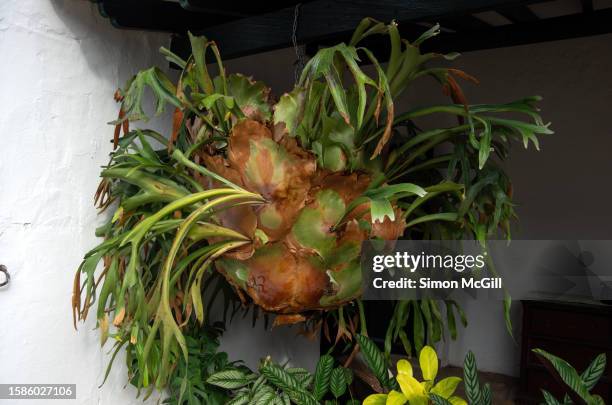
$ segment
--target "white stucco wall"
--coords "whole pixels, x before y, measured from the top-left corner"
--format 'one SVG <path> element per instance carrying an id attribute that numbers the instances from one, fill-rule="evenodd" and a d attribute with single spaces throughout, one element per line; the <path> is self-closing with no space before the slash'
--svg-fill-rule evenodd
<path id="1" fill-rule="evenodd" d="M 116 117 L 117 107 L 111 96 L 137 70 L 153 65 L 168 66 L 156 50 L 170 41 L 167 34 L 117 30 L 100 16 L 95 6 L 84 0 L 1 0 L 0 6 L 0 261 L 12 274 L 11 286 L 0 289 L 0 383 L 77 383 L 77 401 L 66 401 L 72 404 L 139 404 L 132 387 L 124 388 L 126 375 L 120 358 L 106 384 L 99 390 L 108 357 L 100 350 L 93 322 L 81 325 L 77 333 L 72 328 L 70 299 L 73 275 L 84 253 L 98 243 L 93 233 L 96 226 L 103 222 L 93 207 L 93 195 L 98 183 L 100 166 L 106 163 L 111 149 L 112 127 L 105 124 Z M 236 322 L 224 339 L 223 346 L 234 359 L 245 359 L 252 366 L 270 352 L 279 362 L 291 358 L 297 363 L 312 366 L 319 346 L 295 337 L 295 330 L 277 330 L 270 337 L 261 327 L 251 328 L 249 319 L 244 323 Z M 167 121 L 154 120 L 151 125 L 157 128 L 167 128 Z"/>
<path id="2" fill-rule="evenodd" d="M 0 383 L 76 383 L 78 400 L 65 402 L 82 404 L 107 403 L 138 403 L 131 388 L 123 389 L 126 374 L 119 366 L 104 388 L 98 389 L 106 362 L 91 321 L 76 332 L 71 328 L 70 283 L 83 253 L 97 243 L 92 231 L 101 222 L 92 206 L 92 196 L 95 190 L 100 166 L 107 162 L 112 128 L 105 123 L 116 117 L 117 109 L 112 94 L 135 70 L 161 61 L 156 49 L 168 42 L 168 36 L 116 30 L 99 15 L 95 7 L 88 1 L 8 0 L 0 2 L 0 131 L 3 146 L 0 161 L 0 263 L 5 264 L 12 275 L 10 287 L 0 290 Z"/>

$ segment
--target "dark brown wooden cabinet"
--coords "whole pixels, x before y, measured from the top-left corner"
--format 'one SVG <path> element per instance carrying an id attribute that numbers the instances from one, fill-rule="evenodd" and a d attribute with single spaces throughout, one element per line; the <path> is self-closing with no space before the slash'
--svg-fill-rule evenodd
<path id="1" fill-rule="evenodd" d="M 525 403 L 535 403 L 543 401 L 540 389 L 545 389 L 561 400 L 567 389 L 555 381 L 531 350 L 535 348 L 540 348 L 566 360 L 581 373 L 599 353 L 606 353 L 608 365 L 601 380 L 593 392 L 599 394 L 608 404 L 612 396 L 612 366 L 608 363 L 612 362 L 612 306 L 598 303 L 578 303 L 547 301 L 523 301 L 523 320 L 521 358 L 521 397 Z"/>

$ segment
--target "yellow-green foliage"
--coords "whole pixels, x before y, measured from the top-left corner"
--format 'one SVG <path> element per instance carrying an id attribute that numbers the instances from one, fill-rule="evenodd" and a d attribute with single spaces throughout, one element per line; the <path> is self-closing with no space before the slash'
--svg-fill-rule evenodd
<path id="1" fill-rule="evenodd" d="M 441 380 L 436 383 L 435 381 L 438 371 L 438 365 L 439 361 L 435 351 L 431 346 L 426 346 L 420 351 L 419 360 L 423 381 L 420 382 L 415 378 L 412 366 L 407 360 L 401 359 L 397 364 L 397 372 L 396 379 L 402 392 L 393 390 L 386 394 L 373 394 L 366 398 L 362 405 L 401 405 L 405 404 L 416 405 L 424 405 L 432 403 L 439 403 L 433 397 L 444 399 L 443 403 L 447 402 L 453 405 L 468 405 L 465 400 L 453 394 L 461 380 L 459 377 L 448 377 Z"/>

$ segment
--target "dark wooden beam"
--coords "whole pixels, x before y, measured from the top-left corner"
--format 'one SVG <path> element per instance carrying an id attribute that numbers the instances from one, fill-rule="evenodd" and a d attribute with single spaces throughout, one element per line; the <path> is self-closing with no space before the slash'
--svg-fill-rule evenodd
<path id="1" fill-rule="evenodd" d="M 305 3 L 308 1 L 292 0 L 273 0 L 248 2 L 231 0 L 213 2 L 210 0 L 180 0 L 179 3 L 184 9 L 195 12 L 210 13 L 220 15 L 225 15 L 239 17 L 246 17 L 269 12 L 283 8 L 289 7 L 299 3 Z"/>
<path id="2" fill-rule="evenodd" d="M 179 4 L 184 9 L 191 12 L 202 13 L 212 13 L 220 15 L 225 15 L 242 18 L 250 16 L 248 15 L 250 14 L 237 7 L 223 7 L 219 2 L 213 3 L 207 0 L 180 0 Z"/>
<path id="3" fill-rule="evenodd" d="M 517 7 L 505 7 L 495 10 L 500 14 L 509 20 L 514 23 L 518 23 L 533 22 L 539 20 L 538 16 L 527 6 L 519 6 Z"/>
<path id="4" fill-rule="evenodd" d="M 465 52 L 522 45 L 536 43 L 612 33 L 612 8 L 585 14 L 578 14 L 544 19 L 532 22 L 497 26 L 482 30 L 455 33 L 443 31 L 439 36 L 430 39 L 422 45 L 423 52 L 436 52 L 440 53 L 459 52 Z M 363 46 L 373 51 L 378 60 L 383 61 L 388 60 L 390 50 L 389 39 L 378 36 L 371 36 L 363 41 Z M 414 25 L 403 24 L 399 26 L 402 37 L 410 40 L 418 37 L 424 28 Z M 330 40 L 325 45 L 330 45 L 335 42 Z"/>
<path id="5" fill-rule="evenodd" d="M 612 33 L 612 8 L 599 10 L 590 13 L 583 13 L 538 20 L 534 22 L 499 26 L 487 30 L 464 33 L 452 34 L 443 33 L 437 37 L 431 39 L 424 44 L 424 50 L 443 52 L 459 51 L 463 52 L 520 45 L 582 37 Z"/>
<path id="6" fill-rule="evenodd" d="M 177 3 L 158 0 L 97 0 L 99 10 L 102 15 L 110 20 L 115 27 L 124 28 L 185 33 L 189 30 L 198 30 L 203 27 L 221 23 L 225 23 L 237 19 L 233 17 L 224 15 L 194 13 L 184 9 Z"/>
<path id="7" fill-rule="evenodd" d="M 528 44 L 612 33 L 612 9 L 604 9 L 585 14 L 578 14 L 551 18 L 532 22 L 492 27 L 482 30 L 458 33 L 443 32 L 438 36 L 427 41 L 422 46 L 424 51 L 431 51 L 445 53 L 456 51 L 463 52 Z M 365 39 L 362 45 L 373 51 L 379 60 L 384 61 L 388 59 L 389 49 L 389 42 L 387 38 L 372 36 Z M 399 25 L 402 36 L 408 39 L 416 38 L 425 28 L 415 24 L 405 23 Z M 319 42 L 312 42 L 307 45 L 311 54 L 320 46 L 328 46 L 337 42 L 334 38 L 328 38 Z"/>
<path id="8" fill-rule="evenodd" d="M 346 40 L 363 17 L 369 16 L 382 21 L 431 21 L 441 17 L 453 17 L 506 6 L 515 6 L 535 2 L 528 0 L 473 0 L 457 2 L 453 0 L 317 0 L 303 4 L 300 9 L 300 17 L 297 37 L 300 43 L 316 42 L 332 37 Z M 202 29 L 199 33 L 213 39 L 219 44 L 222 54 L 227 59 L 289 46 L 291 39 L 294 7 L 284 9 Z M 172 42 L 173 51 L 183 56 L 189 53 L 189 44 L 186 38 L 177 35 Z"/>
<path id="9" fill-rule="evenodd" d="M 468 14 L 468 15 L 459 16 L 451 17 L 444 17 L 436 19 L 431 21 L 433 23 L 439 23 L 443 27 L 448 28 L 452 30 L 457 32 L 468 31 L 472 31 L 485 29 L 490 27 L 490 24 L 473 16 Z"/>

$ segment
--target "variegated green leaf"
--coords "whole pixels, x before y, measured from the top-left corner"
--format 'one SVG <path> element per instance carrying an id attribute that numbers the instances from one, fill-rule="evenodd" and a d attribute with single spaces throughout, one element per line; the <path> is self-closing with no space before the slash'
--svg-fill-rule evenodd
<path id="1" fill-rule="evenodd" d="M 339 398 L 346 392 L 347 384 L 344 371 L 342 368 L 338 367 L 333 370 L 330 377 L 330 383 L 329 387 L 332 394 L 335 398 Z"/>
<path id="2" fill-rule="evenodd" d="M 314 381 L 313 393 L 316 399 L 320 401 L 324 397 L 327 392 L 329 388 L 330 380 L 334 364 L 334 360 L 332 356 L 328 355 L 322 355 L 317 364 Z"/>
<path id="3" fill-rule="evenodd" d="M 533 349 L 533 352 L 537 354 L 544 361 L 549 363 L 556 371 L 560 379 L 571 389 L 583 399 L 586 403 L 593 403 L 593 399 L 589 392 L 587 387 L 580 377 L 575 369 L 568 363 L 564 360 L 541 349 Z"/>
<path id="4" fill-rule="evenodd" d="M 606 353 L 601 353 L 595 358 L 580 376 L 586 387 L 589 391 L 593 389 L 599 380 L 605 370 L 606 366 Z"/>
<path id="5" fill-rule="evenodd" d="M 482 403 L 482 395 L 475 356 L 472 351 L 468 351 L 464 361 L 464 385 L 468 401 L 471 404 L 478 404 Z"/>
<path id="6" fill-rule="evenodd" d="M 209 384 L 217 386 L 226 389 L 236 389 L 244 386 L 248 384 L 250 380 L 247 377 L 242 371 L 238 370 L 225 370 L 212 375 L 206 380 Z"/>
<path id="7" fill-rule="evenodd" d="M 387 366 L 386 361 L 382 353 L 378 348 L 375 343 L 365 336 L 358 334 L 356 338 L 361 348 L 362 353 L 368 366 L 383 387 L 388 387 L 390 386 Z"/>

